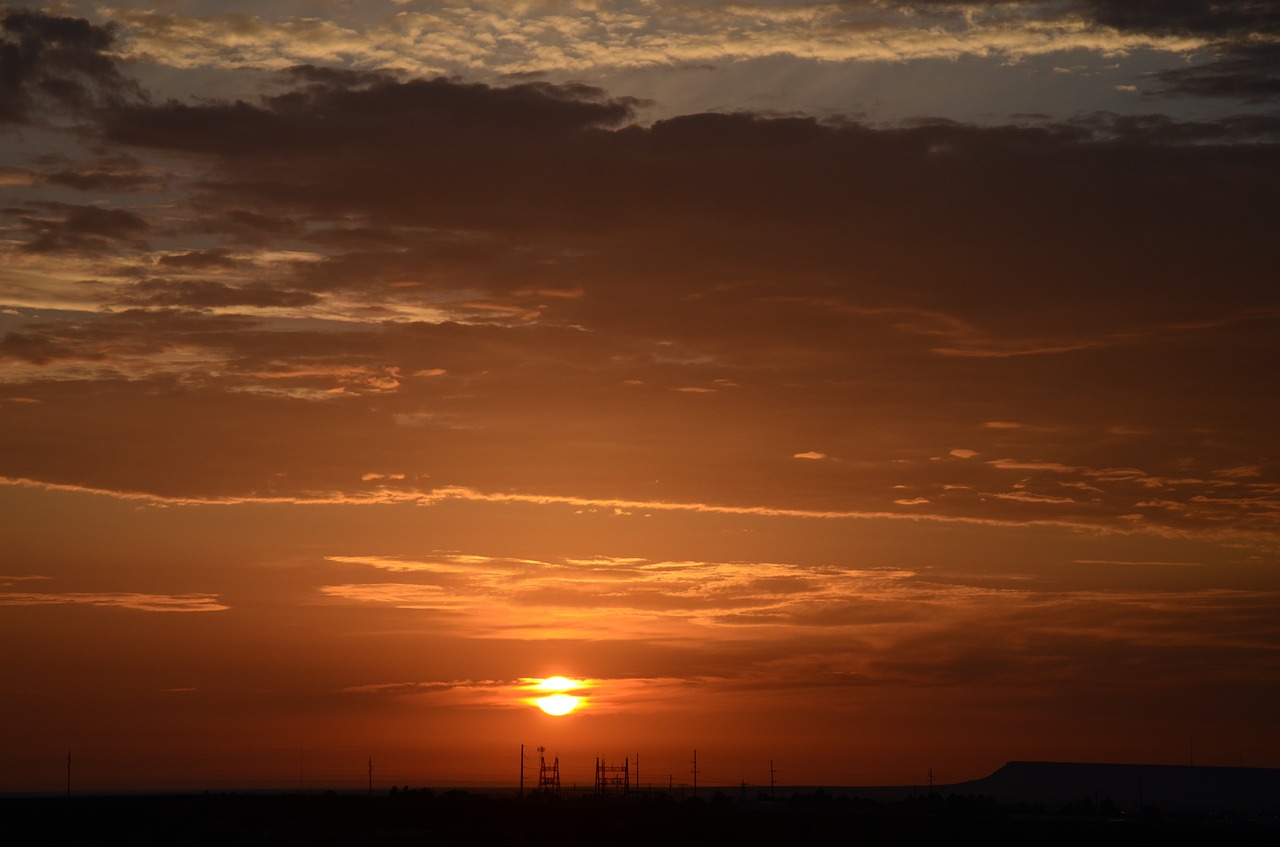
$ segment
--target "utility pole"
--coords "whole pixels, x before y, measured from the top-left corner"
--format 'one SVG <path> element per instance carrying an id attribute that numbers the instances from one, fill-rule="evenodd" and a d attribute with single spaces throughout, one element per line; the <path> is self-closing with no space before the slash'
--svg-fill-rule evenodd
<path id="1" fill-rule="evenodd" d="M 692 761 L 693 789 L 693 796 L 697 797 L 697 777 L 698 773 L 697 764 L 697 752 L 694 748 Z"/>
<path id="2" fill-rule="evenodd" d="M 67 769 L 66 782 L 66 796 L 69 798 L 71 794 L 71 764 L 72 762 L 70 749 L 67 754 L 67 764 L 66 771 Z"/>
<path id="3" fill-rule="evenodd" d="M 776 799 L 775 784 L 775 778 L 776 772 L 774 768 L 774 761 L 770 759 L 770 777 L 771 799 Z"/>
<path id="4" fill-rule="evenodd" d="M 524 771 L 525 754 L 524 751 L 524 745 L 522 742 L 520 750 L 520 762 L 519 797 L 523 799 Z"/>
<path id="5" fill-rule="evenodd" d="M 371 756 L 368 761 L 368 792 L 369 796 L 372 796 L 372 777 L 373 769 Z"/>

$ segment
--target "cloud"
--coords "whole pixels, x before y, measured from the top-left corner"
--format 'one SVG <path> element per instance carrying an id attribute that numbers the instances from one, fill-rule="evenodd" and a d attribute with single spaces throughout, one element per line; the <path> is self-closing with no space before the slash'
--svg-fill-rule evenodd
<path id="1" fill-rule="evenodd" d="M 1173 562 L 1165 561 L 1147 561 L 1113 560 L 1081 559 L 1075 560 L 1077 564 L 1112 566 L 1191 567 L 1200 567 L 1203 563 L 1180 561 Z"/>
<path id="2" fill-rule="evenodd" d="M 40 158 L 40 163 L 45 169 L 42 174 L 43 183 L 53 186 L 63 186 L 82 191 L 136 191 L 145 189 L 154 190 L 162 187 L 166 174 L 162 169 L 147 165 L 134 157 L 126 155 L 100 157 L 84 162 L 76 162 L 61 154 L 50 154 Z"/>
<path id="3" fill-rule="evenodd" d="M 1230 687 L 1258 681 L 1257 661 L 1268 652 L 1275 637 L 1274 590 L 1224 590 L 1200 585 L 1215 569 L 1192 568 L 1185 588 L 1128 588 L 1118 584 L 1188 563 L 1123 560 L 1079 560 L 1067 585 L 1061 575 L 958 574 L 931 567 L 927 573 L 754 562 L 674 562 L 626 557 L 615 560 L 549 560 L 534 564 L 449 553 L 422 562 L 445 561 L 446 569 L 406 571 L 430 580 L 448 575 L 464 581 L 450 587 L 468 611 L 450 612 L 449 625 L 459 632 L 491 638 L 519 638 L 533 633 L 532 620 L 541 621 L 544 635 L 577 643 L 629 633 L 632 640 L 686 646 L 696 636 L 700 652 L 678 660 L 683 670 L 659 678 L 623 674 L 590 678 L 587 693 L 596 709 L 645 709 L 656 702 L 701 697 L 728 704 L 748 694 L 757 705 L 784 692 L 826 691 L 823 703 L 855 693 L 859 699 L 907 689 L 983 690 L 1069 698 L 1082 685 L 1090 692 L 1149 691 L 1149 685 L 1194 686 L 1202 670 L 1218 666 Z M 526 704 L 528 679 L 472 681 L 366 683 L 349 688 L 350 693 L 479 708 L 505 708 Z M 355 558 L 347 564 L 382 566 Z"/>
<path id="4" fill-rule="evenodd" d="M 1073 498 L 1058 497 L 1021 491 L 1003 492 L 989 495 L 1002 499 L 1031 503 L 1070 504 L 1074 505 L 1076 502 Z"/>
<path id="5" fill-rule="evenodd" d="M 1073 473 L 1080 469 L 1054 462 L 1020 461 L 1009 459 L 1001 459 L 997 460 L 991 460 L 987 463 L 1003 470 L 1026 470 L 1045 471 L 1059 473 Z"/>
<path id="6" fill-rule="evenodd" d="M 1280 12 L 1273 4 L 1236 0 L 1217 2 L 1203 0 L 1175 3 L 1164 3 L 1148 0 L 1130 3 L 1119 0 L 1082 0 L 1081 5 L 1099 22 L 1125 32 L 1171 35 L 1184 34 L 1204 38 L 1206 43 L 1199 52 L 1210 54 L 1209 62 L 1156 71 L 1153 77 L 1165 85 L 1163 93 L 1180 96 L 1229 98 L 1256 103 L 1272 102 L 1280 96 Z"/>
<path id="7" fill-rule="evenodd" d="M 532 707 L 547 692 L 539 687 L 540 679 L 522 677 L 513 679 L 456 680 L 374 683 L 352 686 L 342 689 L 342 693 L 382 699 L 405 700 L 426 705 L 480 709 L 508 709 Z M 606 714 L 668 706 L 672 700 L 705 696 L 708 691 L 735 687 L 730 680 L 708 676 L 686 677 L 657 677 L 622 676 L 607 678 L 576 678 L 573 693 L 581 699 L 577 708 L 581 713 Z"/>
<path id="8" fill-rule="evenodd" d="M 26 10 L 6 10 L 0 24 L 0 56 L 5 72 L 0 81 L 0 124 L 29 124 L 46 108 L 77 112 L 116 104 L 139 97 L 137 85 L 121 74 L 110 52 L 116 39 L 117 25 L 95 25 L 85 20 Z"/>
<path id="9" fill-rule="evenodd" d="M 551 506 L 604 514 L 671 514 L 1085 527 L 1101 533 L 1244 533 L 1254 541 L 1277 532 L 1255 492 L 1219 490 L 1217 469 L 1258 465 L 1272 377 L 1261 373 L 1280 317 L 1265 260 L 1273 234 L 1265 224 L 1277 185 L 1275 123 L 1257 118 L 1193 122 L 1101 114 L 993 128 L 933 121 L 888 127 L 793 116 L 697 113 L 639 126 L 635 101 L 582 85 L 489 85 L 315 66 L 293 68 L 255 101 L 192 100 L 105 106 L 83 131 L 120 157 L 90 156 L 82 167 L 145 170 L 165 156 L 166 204 L 137 192 L 78 205 L 42 199 L 4 211 L 10 250 L 2 252 L 4 393 L 40 402 L 5 405 L 4 476 L 161 502 L 432 503 Z M 958 442 L 975 456 L 1016 457 L 993 462 L 931 462 Z M 1240 396 L 1259 398 L 1255 417 L 1237 415 Z M 777 453 L 776 444 L 822 445 L 820 452 Z M 1204 279 L 1215 279 L 1214 303 L 1203 301 Z M 30 172 L 68 169 L 51 159 Z M 1138 507 L 1158 499 L 1179 509 Z"/>
<path id="10" fill-rule="evenodd" d="M 1280 32 L 1280 11 L 1271 5 L 1250 0 L 1186 0 L 1172 4 L 1161 0 L 1076 0 L 1076 5 L 1083 7 L 1097 22 L 1124 30 L 1159 33 L 1191 33 L 1220 37 L 1234 35 L 1267 34 Z"/>
<path id="11" fill-rule="evenodd" d="M 43 593 L 0 591 L 0 606 L 80 605 L 98 607 L 110 607 L 149 612 L 203 612 L 222 611 L 231 608 L 221 602 L 216 594 L 181 594 L 169 595 L 126 592 L 77 592 Z"/>
<path id="12" fill-rule="evenodd" d="M 100 253 L 118 248 L 122 242 L 129 245 L 141 246 L 140 237 L 150 228 L 144 218 L 127 210 L 53 203 L 44 203 L 39 207 L 45 214 L 20 215 L 19 219 L 32 235 L 21 248 L 33 253 L 81 252 Z"/>
<path id="13" fill-rule="evenodd" d="M 1165 92 L 1180 96 L 1230 98 L 1250 103 L 1270 103 L 1280 98 L 1280 40 L 1258 42 L 1250 41 L 1232 42 L 1216 46 L 1214 59 L 1210 63 L 1159 71 L 1153 76 L 1165 85 Z M 1280 39 L 1279 33 L 1273 38 Z"/>
<path id="14" fill-rule="evenodd" d="M 318 303 L 320 298 L 312 292 L 282 290 L 266 284 L 251 284 L 240 287 L 233 287 L 221 282 L 209 280 L 182 280 L 146 279 L 135 284 L 133 297 L 121 298 L 126 302 L 155 307 L 213 308 L 238 306 L 263 308 L 268 307 L 302 307 Z"/>
<path id="15" fill-rule="evenodd" d="M 1197 28 L 1142 26 L 1148 19 L 1125 18 L 1095 4 L 1082 8 L 1056 3 L 929 3 L 817 2 L 796 4 L 768 2 L 700 5 L 614 1 L 576 5 L 570 18 L 559 3 L 527 3 L 515 11 L 508 5 L 486 2 L 407 9 L 388 16 L 368 13 L 341 21 L 230 12 L 198 17 L 166 12 L 118 9 L 113 12 L 139 51 L 173 67 L 283 67 L 292 63 L 353 64 L 357 69 L 394 68 L 414 74 L 458 73 L 504 75 L 555 72 L 582 74 L 590 71 L 678 66 L 695 67 L 782 56 L 821 62 L 881 62 L 997 56 L 1008 59 L 1079 49 L 1115 54 L 1142 48 L 1177 51 L 1202 42 Z M 366 79 L 368 70 L 353 70 L 349 79 Z M 310 78 L 329 83 L 336 78 L 317 73 Z"/>
<path id="16" fill-rule="evenodd" d="M 53 579 L 51 577 L 40 575 L 4 575 L 0 574 L 0 586 L 5 587 L 9 587 L 18 583 L 28 581 L 36 581 Z"/>
<path id="17" fill-rule="evenodd" d="M 330 557 L 332 561 L 373 567 L 415 577 L 419 581 L 396 583 L 354 583 L 324 586 L 320 591 L 329 596 L 357 602 L 386 604 L 400 609 L 449 614 L 453 630 L 483 637 L 522 637 L 539 631 L 561 637 L 601 639 L 628 632 L 644 632 L 661 640 L 696 626 L 708 638 L 738 638 L 737 628 L 791 626 L 845 626 L 882 622 L 899 614 L 891 604 L 853 599 L 880 592 L 886 601 L 898 595 L 896 586 L 911 573 L 755 562 L 656 561 L 633 557 L 586 560 L 559 559 L 543 561 L 441 553 L 428 560 L 389 559 L 384 557 Z"/>

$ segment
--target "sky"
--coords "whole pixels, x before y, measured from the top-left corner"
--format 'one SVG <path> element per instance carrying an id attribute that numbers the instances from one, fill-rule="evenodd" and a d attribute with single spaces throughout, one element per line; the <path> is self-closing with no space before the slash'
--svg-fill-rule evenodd
<path id="1" fill-rule="evenodd" d="M 536 781 L 540 746 L 568 785 L 590 786 L 595 761 L 638 763 L 642 784 L 690 784 L 726 784 L 916 785 L 978 779 L 1011 759 L 1280 767 L 1280 303 L 1275 242 L 1280 194 L 1280 11 L 1272 3 L 1130 0 L 757 2 L 594 0 L 157 3 L 0 6 L 0 792 L 65 791 L 69 751 L 75 791 L 340 788 L 375 786 L 508 785 Z M 537 708 L 540 680 L 566 676 L 579 707 L 560 717 Z"/>

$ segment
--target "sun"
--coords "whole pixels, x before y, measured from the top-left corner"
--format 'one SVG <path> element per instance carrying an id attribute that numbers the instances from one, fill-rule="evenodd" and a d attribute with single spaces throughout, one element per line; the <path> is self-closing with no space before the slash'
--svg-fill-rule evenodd
<path id="1" fill-rule="evenodd" d="M 581 698 L 575 696 L 563 694 L 554 694 L 537 699 L 537 704 L 541 710 L 550 715 L 557 716 L 567 715 L 577 707 Z"/>
<path id="2" fill-rule="evenodd" d="M 561 676 L 554 676 L 539 681 L 531 688 L 540 692 L 548 692 L 543 696 L 532 698 L 532 702 L 547 714 L 555 716 L 564 716 L 578 709 L 584 698 L 569 692 L 579 691 L 587 686 L 584 681 L 571 679 Z"/>

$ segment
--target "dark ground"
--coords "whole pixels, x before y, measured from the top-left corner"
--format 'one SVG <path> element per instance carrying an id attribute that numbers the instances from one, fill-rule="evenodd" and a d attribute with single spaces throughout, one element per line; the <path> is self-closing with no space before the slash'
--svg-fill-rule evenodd
<path id="1" fill-rule="evenodd" d="M 309 847 L 381 847 L 385 845 L 526 845 L 530 847 L 676 847 L 680 845 L 930 845 L 1001 844 L 1088 845 L 1177 842 L 1190 838 L 1213 844 L 1273 845 L 1280 827 L 1276 818 L 1167 813 L 1154 808 L 1126 816 L 1088 798 L 1054 808 L 1001 804 L 987 796 L 936 795 L 893 801 L 870 800 L 816 791 L 773 802 L 760 798 L 746 803 L 720 792 L 681 802 L 664 796 L 626 801 L 606 798 L 492 797 L 477 793 L 402 790 L 376 796 L 232 794 L 148 796 L 0 798 L 6 843 L 28 845 L 163 845 L 169 846 L 302 845 Z"/>

